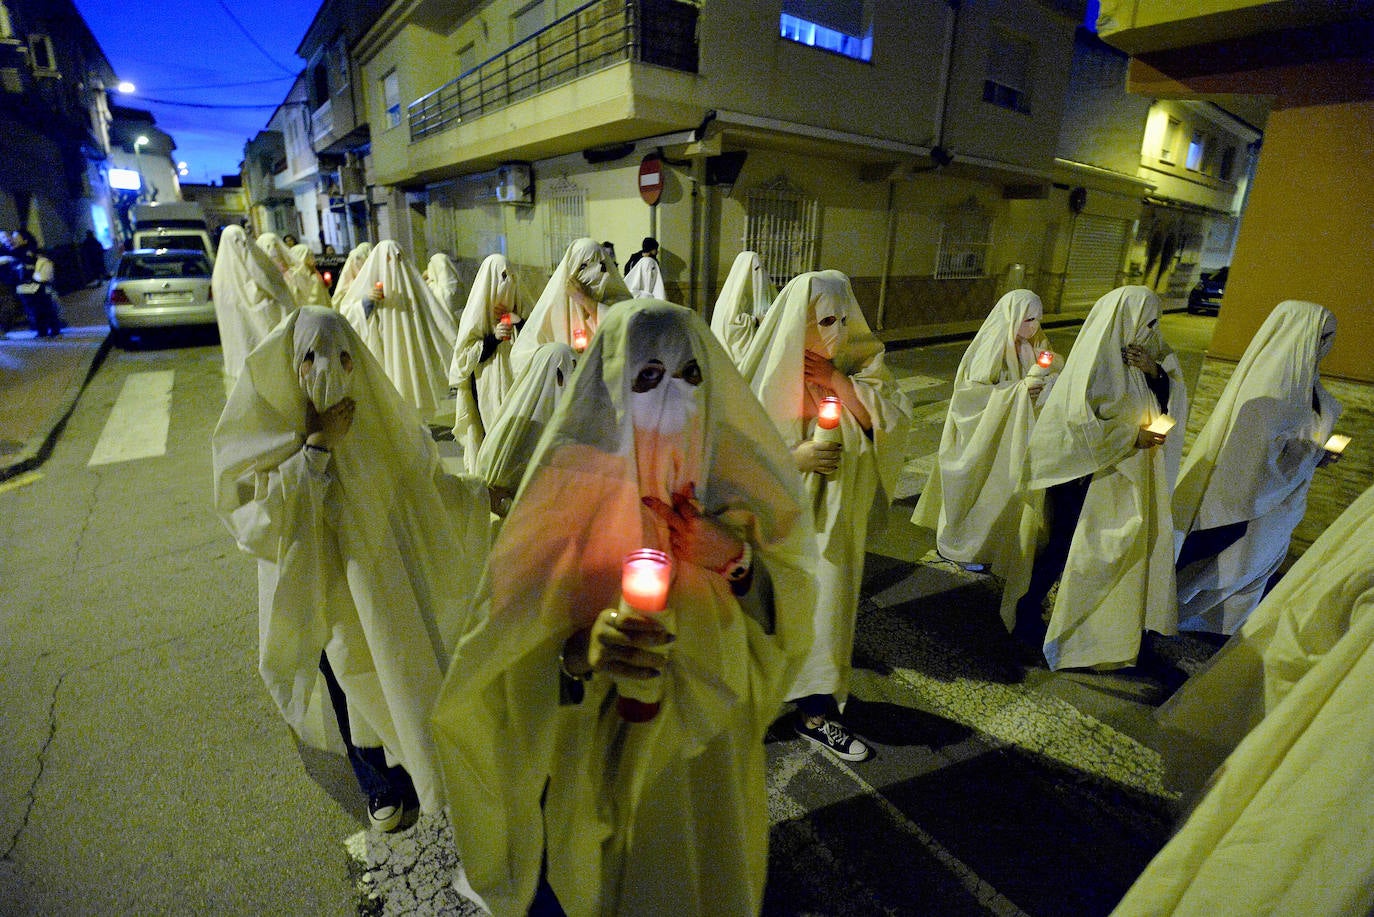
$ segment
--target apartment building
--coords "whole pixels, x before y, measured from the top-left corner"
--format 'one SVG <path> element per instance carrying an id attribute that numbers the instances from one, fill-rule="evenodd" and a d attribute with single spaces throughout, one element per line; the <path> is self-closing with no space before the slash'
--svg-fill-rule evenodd
<path id="1" fill-rule="evenodd" d="M 448 251 L 470 266 L 492 251 L 503 251 L 539 286 L 570 240 L 587 234 L 631 253 L 645 234 L 658 238 L 670 297 L 707 311 L 737 251 L 758 250 L 778 284 L 801 271 L 824 267 L 849 273 L 871 322 L 881 328 L 981 317 L 1009 281 L 1035 286 L 1045 258 L 1047 216 L 1067 208 L 1068 191 L 1054 187 L 1056 147 L 1081 4 L 1018 2 L 959 4 L 930 0 L 901 4 L 745 0 L 723 5 L 670 0 L 497 0 L 479 5 L 400 0 L 386 8 L 352 46 L 370 135 L 368 173 L 382 199 L 374 208 L 379 234 L 396 239 L 420 261 L 432 250 Z"/>

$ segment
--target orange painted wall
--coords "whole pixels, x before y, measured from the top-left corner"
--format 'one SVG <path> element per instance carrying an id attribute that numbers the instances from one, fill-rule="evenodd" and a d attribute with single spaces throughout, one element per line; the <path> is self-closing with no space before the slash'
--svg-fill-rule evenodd
<path id="1" fill-rule="evenodd" d="M 1287 299 L 1309 300 L 1327 307 L 1337 316 L 1338 330 L 1334 350 L 1322 363 L 1321 373 L 1374 383 L 1374 101 L 1281 108 L 1273 111 L 1266 126 L 1259 165 L 1242 224 L 1220 315 L 1209 354 L 1237 360 L 1266 316 L 1278 302 Z"/>

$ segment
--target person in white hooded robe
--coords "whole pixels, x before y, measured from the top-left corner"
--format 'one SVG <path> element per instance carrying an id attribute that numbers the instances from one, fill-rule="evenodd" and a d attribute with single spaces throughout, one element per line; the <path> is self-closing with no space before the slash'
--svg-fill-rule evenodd
<path id="1" fill-rule="evenodd" d="M 497 917 L 537 912 L 532 900 L 572 915 L 757 914 L 766 878 L 768 829 L 763 738 L 809 642 L 814 544 L 791 457 L 701 317 L 681 306 L 645 299 L 612 311 L 580 361 L 567 396 L 561 399 L 494 548 L 488 573 L 488 614 L 457 651 L 434 715 L 456 844 L 471 885 Z M 667 551 L 674 562 L 666 613 L 657 620 L 618 609 L 625 554 L 646 547 Z M 659 713 L 634 723 L 617 715 L 621 686 L 651 681 L 661 686 Z"/>
<path id="2" fill-rule="evenodd" d="M 225 375 L 231 382 L 237 378 L 247 356 L 296 306 L 286 281 L 266 253 L 255 245 L 241 226 L 229 225 L 222 233 L 212 275 L 211 286 L 221 344 Z"/>
<path id="3" fill-rule="evenodd" d="M 1034 558 L 1026 592 L 1017 598 L 1014 632 L 1025 642 L 1041 646 L 1050 668 L 1115 668 L 1136 664 L 1145 631 L 1166 635 L 1177 633 L 1177 599 L 1174 576 L 1171 501 L 1187 418 L 1187 391 L 1178 359 L 1159 334 L 1160 300 L 1149 288 L 1128 285 L 1102 296 L 1090 311 L 1031 435 L 1025 485 L 1030 491 L 1045 490 L 1050 523 L 1047 543 Z M 1153 432 L 1146 427 L 1166 413 L 1178 424 L 1171 436 Z M 1041 605 L 1056 579 L 1060 585 L 1046 629 Z"/>
<path id="4" fill-rule="evenodd" d="M 306 307 L 291 314 L 250 354 L 212 438 L 216 510 L 242 549 L 259 560 L 259 671 L 280 711 L 301 741 L 318 748 L 348 753 L 376 826 L 393 830 L 412 790 L 424 811 L 438 811 L 443 803 L 428 714 L 447 668 L 450 653 L 468 624 L 469 603 L 486 557 L 489 505 L 482 482 L 443 474 L 432 438 L 346 321 L 330 308 Z"/>
<path id="5" fill-rule="evenodd" d="M 497 516 L 505 517 L 537 445 L 562 395 L 567 389 L 577 362 L 577 354 L 568 346 L 554 341 L 540 347 L 510 389 L 477 455 L 474 473 L 485 481 L 491 491 Z"/>
<path id="6" fill-rule="evenodd" d="M 422 276 L 439 303 L 448 310 L 455 324 L 460 321 L 468 295 L 455 262 L 447 253 L 437 252 L 431 256 Z"/>
<path id="7" fill-rule="evenodd" d="M 437 302 L 415 266 L 411 264 L 394 241 L 378 242 L 355 278 L 339 309 L 362 337 L 404 399 L 417 408 L 427 424 L 453 426 L 454 402 L 449 396 L 447 368 L 457 334 L 450 314 Z"/>
<path id="8" fill-rule="evenodd" d="M 631 268 L 626 273 L 624 279 L 625 285 L 633 298 L 649 298 L 663 300 L 666 294 L 661 269 L 655 257 L 643 257 Z"/>
<path id="9" fill-rule="evenodd" d="M 1211 775 L 1210 787 L 1179 830 L 1142 873 L 1114 911 L 1116 917 L 1147 915 L 1273 914 L 1331 917 L 1374 913 L 1374 857 L 1369 856 L 1374 810 L 1374 721 L 1368 701 L 1374 688 L 1374 489 L 1365 490 L 1288 571 L 1202 672 L 1188 681 L 1160 711 L 1158 718 L 1199 778 Z M 1165 742 L 1166 765 L 1179 766 Z"/>
<path id="10" fill-rule="evenodd" d="M 371 242 L 362 242 L 353 248 L 349 253 L 343 266 L 340 270 L 331 299 L 331 304 L 335 309 L 339 309 L 358 273 L 371 251 L 372 247 Z"/>
<path id="11" fill-rule="evenodd" d="M 271 260 L 285 277 L 291 267 L 290 249 L 276 233 L 266 232 L 257 237 L 256 244 Z"/>
<path id="12" fill-rule="evenodd" d="M 777 290 L 757 254 L 746 250 L 737 256 L 717 298 L 711 318 L 711 329 L 739 366 L 761 322 L 777 295 Z"/>
<path id="13" fill-rule="evenodd" d="M 1331 461 L 1324 447 L 1342 408 L 1320 383 L 1317 365 L 1335 340 L 1336 317 L 1315 303 L 1288 300 L 1276 306 L 1250 342 L 1183 463 L 1172 506 L 1176 531 L 1180 629 L 1232 635 L 1263 596 L 1267 583 L 1286 558 L 1292 534 L 1305 513 L 1309 486 L 1316 468 Z"/>
<path id="14" fill-rule="evenodd" d="M 618 271 L 610 262 L 600 244 L 589 238 L 580 238 L 570 245 L 531 311 L 521 334 L 512 349 L 511 358 L 514 370 L 518 373 L 540 345 L 553 341 L 567 344 L 580 351 L 588 344 L 610 308 L 615 304 L 632 298 Z"/>
<path id="15" fill-rule="evenodd" d="M 477 456 L 488 429 L 495 419 L 515 377 L 511 352 L 523 322 L 517 281 L 506 256 L 492 253 L 483 261 L 476 275 L 460 320 L 448 372 L 448 380 L 455 393 L 454 436 L 462 448 L 466 466 L 471 473 L 476 471 Z"/>
<path id="16" fill-rule="evenodd" d="M 327 288 L 316 267 L 315 257 L 308 245 L 302 243 L 294 246 L 288 252 L 291 259 L 291 266 L 287 273 L 286 278 L 298 305 L 331 306 L 331 299 Z"/>
<path id="17" fill-rule="evenodd" d="M 814 611 L 815 642 L 806 664 L 787 694 L 799 707 L 795 727 L 799 735 L 846 760 L 864 760 L 870 749 L 837 720 L 848 697 L 854 637 L 869 522 L 880 486 L 884 502 L 890 499 L 904 460 L 911 419 L 884 359 L 884 348 L 869 329 L 845 274 L 832 270 L 799 275 L 786 285 L 766 315 L 740 369 L 792 452 L 795 466 L 802 474 L 817 538 L 817 599 Z M 838 396 L 843 407 L 839 428 L 843 442 L 816 442 L 813 438 L 820 403 L 825 396 Z"/>
<path id="18" fill-rule="evenodd" d="M 1001 297 L 964 354 L 957 371 L 937 459 L 912 516 L 913 524 L 935 530 L 938 554 L 975 571 L 987 568 L 1000 577 L 1025 569 L 1019 558 L 1034 548 L 1043 526 L 1043 495 L 1025 493 L 1022 482 L 1029 444 L 1038 410 L 1064 363 L 1041 330 L 1043 307 L 1039 297 L 1029 290 L 1013 290 Z M 1014 605 L 1009 603 L 1002 608 L 1004 623 L 1010 631 L 1014 624 Z M 1020 594 L 1026 583 L 1010 585 L 1006 591 Z"/>

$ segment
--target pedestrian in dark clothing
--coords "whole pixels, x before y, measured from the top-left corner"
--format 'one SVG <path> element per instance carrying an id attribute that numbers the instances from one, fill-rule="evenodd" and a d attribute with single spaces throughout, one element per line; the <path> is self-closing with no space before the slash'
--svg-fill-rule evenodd
<path id="1" fill-rule="evenodd" d="M 652 237 L 646 237 L 642 239 L 641 250 L 633 253 L 627 261 L 625 269 L 627 274 L 637 263 L 640 259 L 647 256 L 652 258 L 657 259 L 659 252 L 659 243 Z"/>
<path id="2" fill-rule="evenodd" d="M 12 235 L 12 243 L 15 236 L 20 240 L 13 253 L 18 263 L 18 282 L 16 292 L 28 315 L 30 323 L 39 338 L 57 336 L 65 324 L 62 320 L 59 305 L 52 288 L 54 268 L 52 261 L 39 252 L 34 237 L 24 229 Z"/>
<path id="3" fill-rule="evenodd" d="M 79 244 L 80 256 L 85 276 L 88 283 L 106 280 L 109 276 L 106 265 L 106 250 L 91 230 L 87 230 L 85 237 Z"/>

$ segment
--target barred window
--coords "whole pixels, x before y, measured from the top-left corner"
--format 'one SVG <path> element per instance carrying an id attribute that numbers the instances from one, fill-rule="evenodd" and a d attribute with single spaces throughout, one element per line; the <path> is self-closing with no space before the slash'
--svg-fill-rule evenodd
<path id="1" fill-rule="evenodd" d="M 572 242 L 588 235 L 585 216 L 585 190 L 565 178 L 558 178 L 543 192 L 542 199 L 546 207 L 546 241 L 548 257 L 548 264 L 552 267 L 557 265 Z"/>
<path id="2" fill-rule="evenodd" d="M 934 279 L 969 279 L 987 276 L 989 256 L 993 240 L 992 219 L 972 196 L 961 205 L 946 212 L 940 234 Z"/>
<path id="3" fill-rule="evenodd" d="M 816 269 L 819 227 L 819 202 L 798 190 L 789 187 L 783 178 L 766 187 L 747 192 L 745 202 L 747 218 L 746 231 L 743 241 L 744 250 L 756 252 L 775 285 L 780 288 L 796 275 Z"/>

